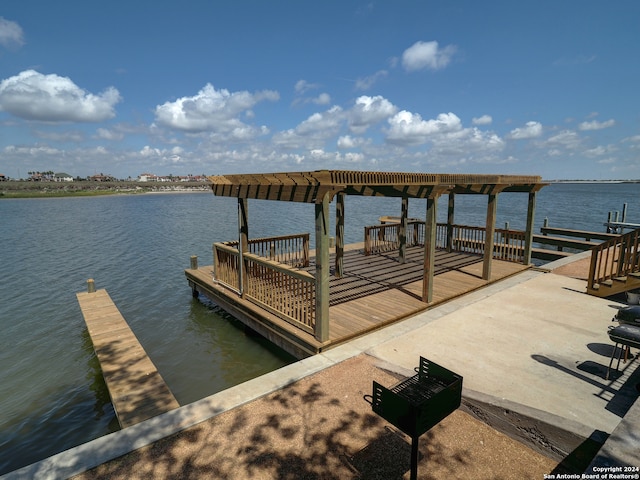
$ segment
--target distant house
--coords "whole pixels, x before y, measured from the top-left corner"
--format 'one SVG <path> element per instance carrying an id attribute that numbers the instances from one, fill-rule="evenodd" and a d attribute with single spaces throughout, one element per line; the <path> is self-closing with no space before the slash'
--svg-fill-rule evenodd
<path id="1" fill-rule="evenodd" d="M 144 173 L 137 176 L 137 181 L 142 182 L 190 182 L 199 181 L 203 182 L 208 181 L 206 177 L 201 175 L 195 176 L 191 175 L 181 176 L 167 175 L 169 176 L 159 176 L 154 174 L 148 173 Z"/>
<path id="2" fill-rule="evenodd" d="M 9 179 L 8 177 L 3 174 L 0 174 L 0 181 L 8 181 Z"/>
<path id="3" fill-rule="evenodd" d="M 103 182 L 116 181 L 115 177 L 114 177 L 110 175 L 106 175 L 101 173 L 102 174 L 98 174 L 91 176 L 88 178 L 90 181 Z"/>
<path id="4" fill-rule="evenodd" d="M 53 180 L 57 182 L 72 182 L 74 178 L 70 175 L 66 173 L 55 173 L 53 176 Z"/>
<path id="5" fill-rule="evenodd" d="M 138 181 L 141 182 L 146 182 L 159 181 L 159 177 L 156 175 L 148 173 L 144 173 L 138 176 Z"/>

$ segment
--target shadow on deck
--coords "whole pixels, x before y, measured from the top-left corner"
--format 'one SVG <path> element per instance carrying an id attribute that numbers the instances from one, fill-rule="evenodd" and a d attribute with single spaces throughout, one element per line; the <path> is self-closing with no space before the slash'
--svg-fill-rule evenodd
<path id="1" fill-rule="evenodd" d="M 252 303 L 243 299 L 235 292 L 214 281 L 212 277 L 212 266 L 201 267 L 196 270 L 187 269 L 185 273 L 193 290 L 204 295 L 234 316 L 247 326 L 295 356 L 301 358 L 321 352 L 357 337 L 422 312 L 435 305 L 440 304 L 527 269 L 523 264 L 493 260 L 491 280 L 482 280 L 483 258 L 479 255 L 460 253 L 450 253 L 443 250 L 436 250 L 433 301 L 427 304 L 422 301 L 423 247 L 409 247 L 407 251 L 405 263 L 399 263 L 397 252 L 365 256 L 359 249 L 344 251 L 344 275 L 337 279 L 331 270 L 329 297 L 329 340 L 323 343 L 316 340 L 314 336 L 299 329 Z M 314 273 L 314 258 L 306 271 Z"/>

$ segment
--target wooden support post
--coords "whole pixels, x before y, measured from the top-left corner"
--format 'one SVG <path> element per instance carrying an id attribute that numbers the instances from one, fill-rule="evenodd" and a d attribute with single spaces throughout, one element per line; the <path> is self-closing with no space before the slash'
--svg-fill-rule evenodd
<path id="1" fill-rule="evenodd" d="M 494 246 L 494 241 L 497 205 L 497 193 L 490 193 L 488 197 L 485 237 L 485 246 L 483 266 L 483 272 L 482 276 L 483 280 L 490 280 Z"/>
<path id="2" fill-rule="evenodd" d="M 316 275 L 315 280 L 316 288 L 315 311 L 315 337 L 318 341 L 323 342 L 329 340 L 329 257 L 329 208 L 330 196 L 328 193 L 322 198 L 321 203 L 315 203 L 316 270 Z"/>
<path id="3" fill-rule="evenodd" d="M 527 220 L 525 234 L 525 239 L 523 257 L 523 264 L 528 266 L 531 262 L 532 252 L 533 236 L 535 212 L 537 192 L 533 191 L 529 192 L 527 216 Z M 548 223 L 548 219 L 545 218 L 545 223 Z"/>
<path id="4" fill-rule="evenodd" d="M 198 258 L 196 255 L 192 255 L 190 258 L 190 268 L 193 270 L 197 270 L 198 268 Z"/>
<path id="5" fill-rule="evenodd" d="M 437 196 L 427 198 L 427 204 L 425 221 L 424 258 L 423 278 L 422 301 L 429 304 L 433 299 L 433 284 L 435 268 L 434 269 L 435 261 L 436 233 L 437 223 Z"/>
<path id="6" fill-rule="evenodd" d="M 345 195 L 342 193 L 338 193 L 336 200 L 336 220 L 335 243 L 335 275 L 337 278 L 341 278 L 343 274 L 344 239 L 344 203 Z"/>
<path id="7" fill-rule="evenodd" d="M 90 293 L 95 293 L 96 291 L 94 279 L 88 279 L 87 282 L 87 292 Z"/>
<path id="8" fill-rule="evenodd" d="M 238 271 L 239 279 L 239 285 L 240 295 L 244 298 L 244 286 L 247 280 L 243 254 L 248 252 L 248 240 L 249 236 L 248 227 L 248 200 L 244 198 L 238 198 L 238 219 L 239 241 L 238 247 L 239 257 Z"/>
<path id="9" fill-rule="evenodd" d="M 453 252 L 453 242 L 455 217 L 455 195 L 452 191 L 448 195 L 448 202 L 447 221 L 446 246 L 447 252 Z"/>
<path id="10" fill-rule="evenodd" d="M 408 197 L 402 197 L 401 218 L 399 230 L 398 234 L 399 240 L 399 262 L 403 264 L 406 260 L 406 235 L 407 229 L 408 207 Z"/>
<path id="11" fill-rule="evenodd" d="M 213 245 L 212 243 L 213 262 L 213 266 L 212 264 L 213 270 L 212 274 L 214 281 L 215 281 L 217 277 L 217 266 L 218 260 L 217 255 L 217 251 L 215 243 Z"/>

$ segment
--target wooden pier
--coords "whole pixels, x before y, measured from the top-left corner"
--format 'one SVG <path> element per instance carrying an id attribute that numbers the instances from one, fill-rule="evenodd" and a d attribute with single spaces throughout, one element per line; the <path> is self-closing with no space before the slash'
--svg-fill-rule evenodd
<path id="1" fill-rule="evenodd" d="M 318 341 L 311 332 L 307 332 L 295 326 L 269 311 L 242 297 L 213 278 L 213 269 L 212 265 L 199 267 L 194 263 L 185 273 L 190 285 L 195 291 L 208 297 L 251 329 L 298 358 L 302 358 L 319 353 L 370 332 L 422 312 L 435 305 L 443 303 L 527 269 L 527 265 L 505 261 L 494 261 L 491 278 L 483 280 L 483 259 L 481 255 L 437 250 L 435 261 L 435 273 L 432 302 L 428 303 L 421 301 L 424 247 L 408 247 L 404 264 L 398 261 L 397 252 L 367 256 L 363 254 L 362 244 L 356 244 L 354 248 L 346 245 L 344 255 L 344 271 L 341 277 L 331 276 L 329 288 L 329 339 L 324 342 Z M 315 258 L 311 257 L 309 266 L 302 270 L 314 275 Z"/>
<path id="2" fill-rule="evenodd" d="M 532 248 L 532 257 L 547 261 L 551 261 L 571 256 L 577 251 L 579 252 L 589 250 L 605 241 L 610 240 L 617 237 L 617 234 L 611 233 L 587 231 L 574 229 L 551 227 L 548 225 L 548 221 L 545 217 L 544 225 L 540 229 L 541 235 L 533 234 L 532 239 L 533 243 L 540 246 Z M 555 247 L 554 249 L 546 247 Z"/>
<path id="3" fill-rule="evenodd" d="M 430 306 L 526 268 L 530 265 L 536 194 L 544 185 L 539 176 L 450 174 L 321 170 L 309 172 L 287 172 L 209 176 L 214 195 L 238 198 L 238 240 L 214 243 L 213 266 L 207 271 L 193 267 L 185 273 L 193 292 L 206 295 L 249 327 L 298 357 L 308 356 L 359 335 L 422 311 Z M 249 199 L 312 204 L 315 221 L 315 256 L 311 262 L 309 253 L 309 232 L 300 232 L 285 236 L 250 238 Z M 399 221 L 365 227 L 363 252 L 349 253 L 344 240 L 347 196 L 397 198 L 400 211 Z M 497 200 L 500 193 L 520 193 L 528 196 L 525 231 L 496 228 Z M 457 195 L 471 195 L 486 202 L 486 222 L 484 226 L 468 226 L 455 224 Z M 408 218 L 409 201 L 424 201 L 425 221 Z M 437 223 L 438 199 L 447 195 L 447 222 Z M 335 238 L 330 237 L 329 204 L 335 200 Z M 497 272 L 503 262 L 509 264 L 507 274 Z M 441 292 L 436 283 L 448 284 Z M 449 263 L 444 272 L 438 268 Z"/>
<path id="4" fill-rule="evenodd" d="M 177 401 L 105 289 L 95 291 L 92 280 L 89 280 L 89 291 L 77 293 L 77 298 L 87 326 L 118 420 L 122 429 L 178 407 Z"/>

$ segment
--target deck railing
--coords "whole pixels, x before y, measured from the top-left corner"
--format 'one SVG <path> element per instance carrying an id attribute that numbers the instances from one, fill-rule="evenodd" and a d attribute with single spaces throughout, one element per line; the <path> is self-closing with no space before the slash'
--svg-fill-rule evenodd
<path id="1" fill-rule="evenodd" d="M 365 255 L 377 254 L 391 251 L 398 250 L 400 246 L 400 223 L 389 223 L 364 227 L 364 251 Z M 424 221 L 411 221 L 407 222 L 406 235 L 406 245 L 411 246 L 424 245 Z"/>
<path id="2" fill-rule="evenodd" d="M 452 251 L 482 255 L 484 255 L 486 238 L 486 227 L 475 226 L 438 224 L 436 237 L 437 241 L 436 247 L 446 249 L 450 243 Z M 495 229 L 493 241 L 493 259 L 521 263 L 524 261 L 525 231 L 502 229 Z M 448 242 L 448 231 L 452 239 Z"/>
<path id="3" fill-rule="evenodd" d="M 594 289 L 598 285 L 616 278 L 621 278 L 640 271 L 640 228 L 615 238 L 611 239 L 591 248 L 592 252 L 588 283 L 588 289 Z"/>
<path id="4" fill-rule="evenodd" d="M 526 232 L 522 231 L 506 229 L 496 229 L 494 235 L 494 253 L 493 258 L 495 259 L 517 263 L 524 263 L 525 259 L 524 256 L 526 240 Z"/>
<path id="5" fill-rule="evenodd" d="M 309 265 L 309 233 L 303 233 L 303 234 L 249 239 L 247 245 L 249 253 L 295 267 L 305 267 Z M 237 248 L 238 241 L 223 242 L 230 247 Z"/>
<path id="6" fill-rule="evenodd" d="M 237 291 L 240 291 L 239 273 L 239 254 L 237 248 L 232 247 L 224 243 L 213 243 L 213 263 L 214 279 L 219 282 Z"/>
<path id="7" fill-rule="evenodd" d="M 481 227 L 439 223 L 436 227 L 436 248 L 443 249 L 451 248 L 452 251 L 483 255 L 485 250 L 486 228 Z M 400 223 L 389 223 L 365 227 L 364 247 L 365 255 L 388 252 L 398 250 L 400 245 L 399 233 L 400 229 Z M 524 259 L 525 232 L 521 231 L 504 229 L 495 229 L 493 259 L 522 263 Z M 424 239 L 425 225 L 423 221 L 413 221 L 407 223 L 406 246 L 424 245 Z"/>
<path id="8" fill-rule="evenodd" d="M 282 258 L 293 263 L 304 263 L 302 255 L 297 257 L 290 252 L 276 249 L 268 252 L 275 252 L 272 259 L 264 258 L 250 251 L 243 254 L 242 283 L 240 279 L 240 256 L 237 248 L 238 242 L 226 242 L 213 244 L 214 268 L 214 279 L 239 293 L 246 299 L 307 332 L 313 334 L 315 326 L 315 279 L 313 275 L 281 262 L 276 258 Z M 254 242 L 249 241 L 250 245 L 258 246 L 257 251 L 264 245 L 278 245 L 283 236 L 272 239 L 258 239 Z M 300 251 L 305 252 L 308 265 L 308 233 L 306 249 L 301 247 Z M 287 241 L 295 237 L 305 236 L 288 236 Z M 265 240 L 275 240 L 270 243 Z"/>
<path id="9" fill-rule="evenodd" d="M 246 272 L 245 297 L 274 314 L 309 333 L 314 334 L 315 322 L 315 280 L 314 276 L 305 271 L 296 269 L 274 261 L 267 260 L 252 254 L 244 254 Z"/>

